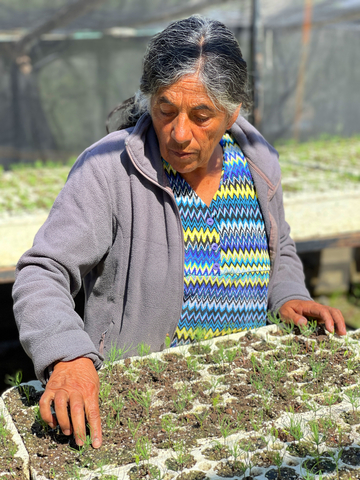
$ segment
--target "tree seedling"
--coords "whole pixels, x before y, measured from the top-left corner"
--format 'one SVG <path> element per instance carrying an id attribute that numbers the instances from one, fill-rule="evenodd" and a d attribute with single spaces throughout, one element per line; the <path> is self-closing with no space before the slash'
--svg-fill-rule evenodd
<path id="1" fill-rule="evenodd" d="M 174 418 L 169 414 L 165 415 L 161 418 L 161 425 L 163 430 L 167 433 L 168 437 L 169 443 L 172 444 L 172 436 L 178 428 L 175 426 L 174 422 Z"/>
<path id="2" fill-rule="evenodd" d="M 128 398 L 134 401 L 144 408 L 147 417 L 149 417 L 149 412 L 151 404 L 152 399 L 151 398 L 151 391 L 147 390 L 144 392 L 138 391 L 136 388 L 134 392 L 130 391 L 129 390 L 128 397 Z"/>
<path id="3" fill-rule="evenodd" d="M 198 413 L 194 413 L 194 415 L 198 422 L 201 430 L 202 428 L 203 430 L 203 425 L 205 421 L 209 415 L 210 413 L 210 409 L 204 409 L 201 413 L 197 414 Z"/>
<path id="4" fill-rule="evenodd" d="M 146 342 L 142 342 L 137 345 L 137 351 L 138 355 L 142 358 L 150 353 L 151 349 L 151 346 L 145 343 Z"/>
<path id="5" fill-rule="evenodd" d="M 136 435 L 138 431 L 143 423 L 143 420 L 141 420 L 136 424 L 129 418 L 127 418 L 127 422 L 128 428 L 133 438 L 134 441 L 136 436 Z"/>

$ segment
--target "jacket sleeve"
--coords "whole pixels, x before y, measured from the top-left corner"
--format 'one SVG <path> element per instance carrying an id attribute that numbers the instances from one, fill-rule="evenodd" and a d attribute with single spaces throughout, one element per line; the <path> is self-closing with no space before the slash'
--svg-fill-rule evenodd
<path id="1" fill-rule="evenodd" d="M 46 379 L 45 370 L 57 361 L 69 361 L 78 357 L 84 356 L 92 359 L 96 368 L 100 368 L 102 357 L 84 329 L 83 321 L 74 310 L 74 298 L 81 287 L 82 278 L 98 264 L 110 248 L 112 241 L 112 215 L 107 183 L 104 174 L 99 167 L 96 157 L 89 152 L 84 152 L 79 158 L 70 172 L 67 182 L 54 203 L 48 218 L 35 237 L 33 247 L 24 254 L 18 262 L 16 279 L 13 290 L 15 320 L 19 330 L 21 344 L 33 361 L 37 378 L 45 384 Z"/>
<path id="2" fill-rule="evenodd" d="M 282 189 L 280 185 L 274 199 L 277 203 L 277 220 L 270 213 L 271 227 L 271 235 L 277 237 L 275 256 L 273 260 L 273 272 L 269 287 L 268 308 L 272 313 L 276 313 L 285 302 L 295 299 L 306 300 L 311 300 L 311 297 L 305 285 L 305 280 L 302 263 L 297 254 L 295 244 L 290 235 L 290 227 L 285 218 Z"/>

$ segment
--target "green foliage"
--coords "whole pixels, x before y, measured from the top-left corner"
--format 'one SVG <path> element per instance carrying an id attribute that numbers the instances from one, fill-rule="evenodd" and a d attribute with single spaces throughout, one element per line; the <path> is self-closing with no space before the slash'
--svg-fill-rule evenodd
<path id="1" fill-rule="evenodd" d="M 141 357 L 145 356 L 149 354 L 151 350 L 151 346 L 145 343 L 146 342 L 142 342 L 138 344 L 137 348 L 137 352 L 140 357 Z"/>
<path id="2" fill-rule="evenodd" d="M 147 417 L 149 417 L 149 412 L 151 404 L 152 399 L 151 398 L 151 391 L 147 390 L 144 392 L 138 391 L 136 388 L 134 392 L 130 391 L 128 394 L 128 398 L 135 401 L 137 403 L 144 408 Z"/>

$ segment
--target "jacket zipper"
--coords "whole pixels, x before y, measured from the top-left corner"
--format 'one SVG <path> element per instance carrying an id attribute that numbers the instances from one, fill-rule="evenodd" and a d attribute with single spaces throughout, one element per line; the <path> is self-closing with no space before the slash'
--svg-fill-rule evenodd
<path id="1" fill-rule="evenodd" d="M 169 195 L 177 213 L 176 215 L 177 219 L 178 229 L 180 230 L 180 234 L 182 242 L 182 265 L 184 265 L 184 239 L 183 232 L 180 215 L 178 209 L 173 193 L 171 192 L 165 187 L 156 182 L 142 171 L 136 164 L 128 147 L 128 143 L 129 142 L 125 141 L 125 148 L 128 155 L 134 167 L 140 174 L 154 185 L 166 192 Z M 184 284 L 184 271 L 182 268 L 181 275 L 181 283 Z M 183 298 L 181 298 L 181 302 L 179 314 L 179 318 L 180 320 L 181 312 L 182 308 Z M 171 336 L 172 339 L 178 324 L 176 324 Z"/>
<path id="2" fill-rule="evenodd" d="M 99 352 L 102 356 L 103 355 L 105 339 L 107 331 L 108 331 L 108 329 L 104 331 L 101 335 L 100 341 L 99 344 Z"/>

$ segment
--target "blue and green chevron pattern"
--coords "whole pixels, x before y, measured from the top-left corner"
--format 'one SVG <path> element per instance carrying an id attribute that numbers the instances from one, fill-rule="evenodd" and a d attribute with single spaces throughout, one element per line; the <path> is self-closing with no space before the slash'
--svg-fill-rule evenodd
<path id="1" fill-rule="evenodd" d="M 182 313 L 171 346 L 192 342 L 197 328 L 205 329 L 208 336 L 217 336 L 266 325 L 267 298 L 270 264 L 265 228 L 248 164 L 238 144 L 226 133 L 220 142 L 223 149 L 223 167 L 220 185 L 209 207 L 201 200 L 188 184 L 168 163 L 163 160 L 165 171 L 175 196 L 181 218 L 184 233 L 185 253 L 184 278 L 184 296 Z"/>

